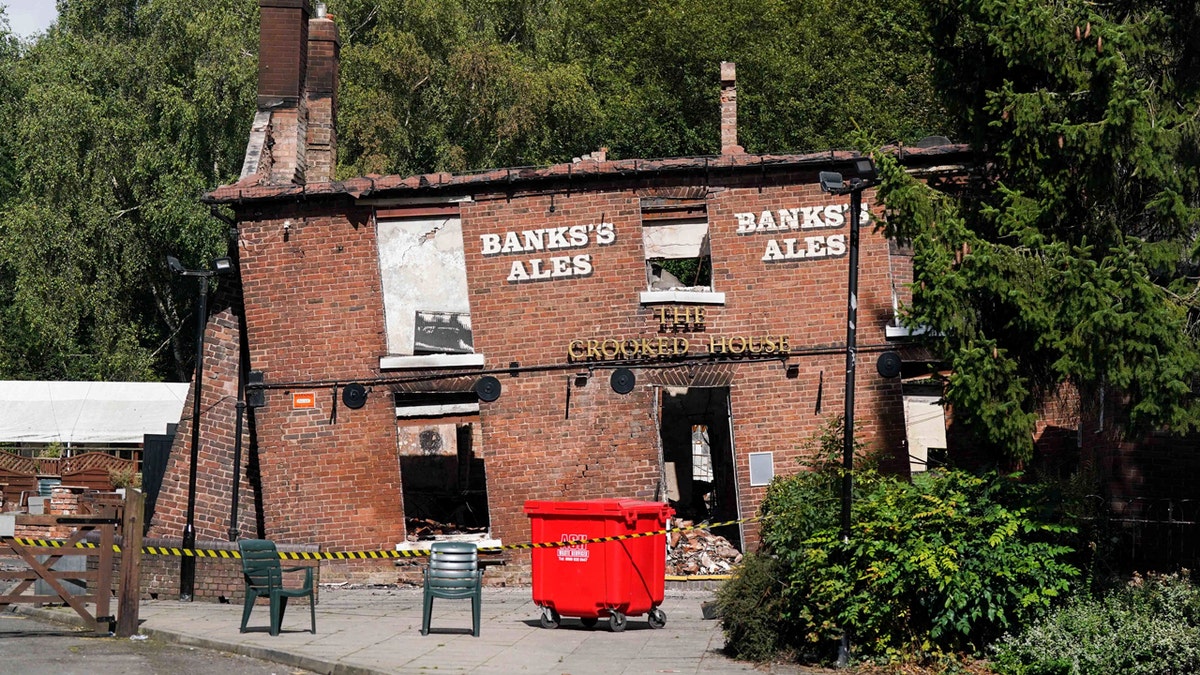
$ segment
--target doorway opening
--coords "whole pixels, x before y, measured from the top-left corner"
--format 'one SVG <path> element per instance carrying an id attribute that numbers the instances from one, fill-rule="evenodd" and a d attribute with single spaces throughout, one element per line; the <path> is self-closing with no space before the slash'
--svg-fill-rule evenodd
<path id="1" fill-rule="evenodd" d="M 664 387 L 661 394 L 660 431 L 668 501 L 679 518 L 699 523 L 704 522 L 718 523 L 737 520 L 739 516 L 729 403 L 728 387 L 692 387 L 686 388 Z M 710 528 L 713 533 L 726 538 L 737 550 L 742 551 L 740 524 Z"/>
<path id="2" fill-rule="evenodd" d="M 477 425 L 461 418 L 457 420 L 404 420 L 398 427 L 401 481 L 407 540 L 415 541 L 452 537 L 456 535 L 486 535 L 489 529 L 488 503 L 483 459 L 475 453 Z"/>

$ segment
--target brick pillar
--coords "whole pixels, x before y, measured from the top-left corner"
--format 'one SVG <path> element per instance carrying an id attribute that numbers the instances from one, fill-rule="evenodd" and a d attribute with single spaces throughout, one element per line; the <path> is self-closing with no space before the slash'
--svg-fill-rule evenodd
<path id="1" fill-rule="evenodd" d="M 329 182 L 332 178 L 336 163 L 336 131 L 337 99 L 340 41 L 337 27 L 333 20 L 325 15 L 319 5 L 318 16 L 309 21 L 308 36 L 307 93 L 307 135 L 306 182 Z"/>
<path id="2" fill-rule="evenodd" d="M 721 115 L 721 154 L 740 154 L 744 152 L 743 148 L 737 144 L 737 108 L 736 85 L 736 64 L 732 62 L 721 62 L 720 69 L 721 91 L 720 95 Z"/>
<path id="3" fill-rule="evenodd" d="M 259 0 L 261 14 L 257 105 L 259 110 L 272 112 L 263 165 L 269 183 L 304 183 L 307 133 L 306 126 L 306 98 L 304 88 L 307 74 L 309 15 L 309 0 Z"/>

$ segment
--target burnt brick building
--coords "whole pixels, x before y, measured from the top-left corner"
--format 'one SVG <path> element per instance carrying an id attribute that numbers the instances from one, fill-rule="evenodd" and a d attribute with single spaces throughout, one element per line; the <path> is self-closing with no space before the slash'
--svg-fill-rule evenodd
<path id="1" fill-rule="evenodd" d="M 306 0 L 262 0 L 259 105 L 240 181 L 214 190 L 205 200 L 232 208 L 237 278 L 222 280 L 209 321 L 195 519 L 200 545 L 240 535 L 335 551 L 393 549 L 421 536 L 464 536 L 507 545 L 529 539 L 524 501 L 622 497 L 669 502 L 688 520 L 741 521 L 717 530 L 742 549 L 754 547 L 758 531 L 753 516 L 772 476 L 800 470 L 809 439 L 843 410 L 850 200 L 821 192 L 818 171 L 852 171 L 855 152 L 749 156 L 737 145 L 735 70 L 722 63 L 722 155 L 705 157 L 609 161 L 602 150 L 567 164 L 457 175 L 369 176 L 334 182 L 338 33 L 331 18 L 310 15 Z M 881 212 L 870 189 L 865 194 L 859 270 L 856 407 L 862 440 L 899 470 L 922 469 L 928 452 L 945 447 L 945 421 L 937 395 L 876 373 L 876 358 L 887 350 L 908 358 L 896 312 L 911 276 L 911 257 L 871 228 Z M 185 523 L 190 419 L 183 420 L 158 501 L 150 536 L 174 538 Z M 900 152 L 910 171 L 928 177 L 961 173 L 964 147 L 944 145 Z M 394 582 L 397 572 L 389 562 L 331 564 L 322 574 Z M 522 580 L 528 571 L 528 553 L 512 550 L 498 579 Z M 239 432 L 245 452 L 233 464 Z"/>

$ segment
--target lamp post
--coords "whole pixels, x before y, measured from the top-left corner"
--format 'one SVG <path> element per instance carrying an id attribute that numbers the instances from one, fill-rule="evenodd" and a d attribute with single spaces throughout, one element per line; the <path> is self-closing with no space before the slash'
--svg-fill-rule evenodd
<path id="1" fill-rule="evenodd" d="M 841 498 L 841 532 L 843 543 L 849 544 L 851 530 L 852 476 L 854 445 L 854 413 L 856 358 L 856 329 L 860 216 L 863 191 L 874 184 L 875 168 L 870 158 L 859 158 L 854 161 L 856 174 L 846 182 L 840 173 L 823 171 L 818 174 L 822 191 L 835 195 L 850 194 L 850 240 L 848 248 L 847 319 L 845 395 Z M 849 631 L 844 630 L 836 663 L 844 668 L 849 662 Z"/>
<path id="2" fill-rule="evenodd" d="M 168 266 L 173 273 L 185 277 L 197 277 L 199 281 L 196 330 L 196 356 L 191 427 L 191 439 L 186 518 L 182 540 L 182 548 L 189 550 L 181 558 L 180 601 L 192 601 L 195 578 L 195 557 L 191 553 L 195 548 L 195 531 L 194 524 L 202 390 L 204 336 L 207 317 L 207 302 L 209 279 L 214 276 L 227 274 L 232 271 L 232 261 L 229 257 L 214 258 L 211 269 L 193 270 L 184 268 L 178 259 L 173 256 L 167 256 Z"/>

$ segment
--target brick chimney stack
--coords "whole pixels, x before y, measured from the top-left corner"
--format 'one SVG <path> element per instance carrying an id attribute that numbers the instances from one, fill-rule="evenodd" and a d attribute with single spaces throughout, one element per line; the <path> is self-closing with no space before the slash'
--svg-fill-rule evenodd
<path id="1" fill-rule="evenodd" d="M 306 181 L 312 183 L 331 181 L 336 163 L 336 122 L 340 50 L 339 32 L 334 21 L 326 15 L 324 3 L 318 3 L 315 17 L 308 22 L 306 95 L 307 99 L 307 134 Z"/>
<path id="2" fill-rule="evenodd" d="M 261 157 L 255 172 L 269 184 L 302 183 L 306 181 L 307 104 L 305 86 L 307 75 L 309 36 L 309 0 L 259 0 L 261 14 L 257 105 L 259 112 L 255 121 L 256 132 L 266 113 L 270 117 L 266 125 L 264 143 L 261 147 Z"/>
<path id="3" fill-rule="evenodd" d="M 721 91 L 720 95 L 721 115 L 721 155 L 742 154 L 745 150 L 737 144 L 737 108 L 736 85 L 736 63 L 722 61 L 720 67 Z"/>

